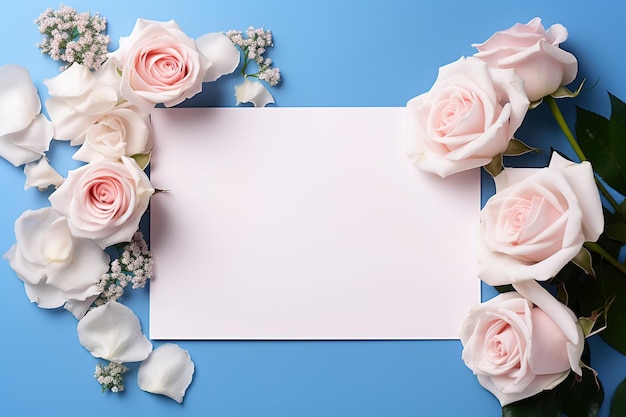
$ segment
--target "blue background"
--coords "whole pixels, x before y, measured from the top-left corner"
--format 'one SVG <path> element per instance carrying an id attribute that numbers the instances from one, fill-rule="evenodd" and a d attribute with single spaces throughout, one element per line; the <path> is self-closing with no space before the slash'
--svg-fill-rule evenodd
<path id="1" fill-rule="evenodd" d="M 181 342 L 195 360 L 196 374 L 182 405 L 164 397 L 141 392 L 136 384 L 136 365 L 127 376 L 126 392 L 120 394 L 102 393 L 92 375 L 96 360 L 78 343 L 75 318 L 63 310 L 47 311 L 29 303 L 22 285 L 4 260 L 0 264 L 0 318 L 2 375 L 0 385 L 0 416 L 135 416 L 291 417 L 326 416 L 499 416 L 501 407 L 493 396 L 481 388 L 460 359 L 461 343 L 456 341 L 260 342 Z M 626 99 L 626 68 L 624 8 L 619 1 L 574 2 L 570 1 L 419 1 L 397 0 L 351 2 L 339 0 L 246 2 L 229 0 L 199 1 L 94 1 L 74 0 L 65 3 L 81 11 L 98 12 L 108 19 L 113 48 L 117 48 L 117 39 L 130 33 L 137 17 L 158 20 L 174 19 L 193 38 L 208 32 L 262 26 L 273 31 L 276 48 L 269 53 L 283 73 L 283 84 L 272 90 L 278 106 L 402 106 L 412 97 L 428 90 L 436 77 L 438 67 L 475 52 L 469 44 L 486 40 L 492 33 L 540 15 L 546 27 L 557 22 L 567 26 L 571 35 L 563 46 L 580 59 L 579 79 L 586 78 L 596 87 L 585 91 L 575 103 L 605 115 L 609 110 L 607 91 Z M 35 45 L 41 39 L 33 20 L 48 7 L 56 8 L 60 5 L 49 0 L 16 1 L 0 17 L 0 65 L 12 63 L 28 67 L 43 99 L 48 96 L 41 80 L 57 75 L 59 64 L 40 54 Z M 13 223 L 24 210 L 48 205 L 46 195 L 34 190 L 23 191 L 25 178 L 21 170 L 0 159 L 0 252 L 4 253 L 14 242 Z M 544 105 L 528 116 L 517 137 L 547 150 L 553 144 L 573 157 Z M 592 365 L 599 371 L 609 397 L 626 374 L 626 360 L 596 337 L 592 339 Z M 186 104 L 234 106 L 233 85 L 241 80 L 234 76 L 223 79 Z M 129 293 L 124 301 L 135 310 L 147 330 L 149 303 L 148 290 Z M 63 173 L 75 165 L 67 144 L 56 142 L 49 155 L 55 167 Z M 519 158 L 517 163 L 545 165 L 545 157 Z M 561 103 L 571 123 L 574 102 Z M 483 201 L 492 191 L 491 183 L 485 177 Z M 432 294 L 441 298 L 441 308 L 445 310 L 446 294 Z M 483 299 L 493 295 L 493 289 L 484 287 Z M 436 319 L 437 311 L 430 317 L 416 317 L 415 320 Z M 600 415 L 608 416 L 607 402 Z"/>

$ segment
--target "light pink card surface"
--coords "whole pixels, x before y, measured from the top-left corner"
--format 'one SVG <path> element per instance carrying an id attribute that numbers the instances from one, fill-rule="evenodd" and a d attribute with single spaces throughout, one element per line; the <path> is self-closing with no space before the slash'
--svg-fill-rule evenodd
<path id="1" fill-rule="evenodd" d="M 150 337 L 154 339 L 455 339 L 463 317 L 480 298 L 480 283 L 475 274 L 475 252 L 480 204 L 478 169 L 443 179 L 416 169 L 404 154 L 405 108 L 227 108 L 157 109 L 153 114 L 155 148 L 151 166 L 152 186 L 169 191 L 153 196 L 151 204 L 151 240 L 155 276 L 150 285 Z"/>

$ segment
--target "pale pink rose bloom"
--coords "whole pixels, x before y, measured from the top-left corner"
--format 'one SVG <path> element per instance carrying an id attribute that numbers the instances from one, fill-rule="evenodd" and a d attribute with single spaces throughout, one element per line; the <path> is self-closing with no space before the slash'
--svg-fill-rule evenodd
<path id="1" fill-rule="evenodd" d="M 70 233 L 67 219 L 49 207 L 37 210 L 28 210 L 19 217 L 15 224 L 16 242 L 4 256 L 17 275 L 24 283 L 26 292 L 30 300 L 43 308 L 57 308 L 70 301 L 82 301 L 101 292 L 96 285 L 109 267 L 109 256 L 92 240 L 75 237 Z"/>
<path id="2" fill-rule="evenodd" d="M 502 406 L 515 402 L 553 388 L 565 379 L 572 369 L 577 375 L 582 375 L 580 360 L 584 347 L 583 333 L 573 312 L 553 298 L 553 309 L 568 320 L 567 324 L 575 329 L 574 340 L 570 340 L 555 321 L 552 316 L 515 292 L 508 292 L 497 296 L 486 302 L 478 305 L 470 311 L 461 328 L 460 337 L 463 346 L 462 359 L 478 378 L 479 383 L 497 397 Z"/>
<path id="3" fill-rule="evenodd" d="M 99 160 L 70 171 L 66 180 L 49 198 L 53 208 L 63 215 L 68 217 L 69 228 L 73 235 L 93 239 L 103 248 L 122 242 L 129 242 L 136 231 L 142 216 L 146 210 L 151 196 L 154 192 L 148 177 L 132 158 L 122 157 L 120 161 Z"/>
<path id="4" fill-rule="evenodd" d="M 536 17 L 526 24 L 518 23 L 508 29 L 497 32 L 482 44 L 472 44 L 479 52 L 473 55 L 484 60 L 492 67 L 498 68 L 515 69 L 525 82 L 525 88 L 530 101 L 535 101 L 556 91 L 560 86 L 569 84 L 575 79 L 578 69 L 578 62 L 574 55 L 560 48 L 560 44 L 566 40 L 568 36 L 567 28 L 560 24 L 554 24 L 548 30 L 544 29 L 540 18 Z"/>
<path id="5" fill-rule="evenodd" d="M 185 34 L 175 21 L 161 22 L 142 19 L 138 19 L 130 35 L 120 39 L 119 49 L 109 54 L 110 59 L 122 72 L 121 95 L 143 111 L 149 112 L 156 104 L 162 103 L 168 107 L 176 105 L 200 92 L 204 81 L 213 81 L 223 74 L 232 72 L 239 63 L 239 52 L 226 36 L 222 34 L 205 35 L 197 42 Z"/>
<path id="6" fill-rule="evenodd" d="M 496 192 L 487 202 L 481 212 L 481 235 L 478 246 L 479 277 L 488 284 L 493 286 L 509 284 L 533 279 L 544 281 L 554 276 L 571 260 L 577 255 L 585 242 L 597 240 L 604 228 L 602 205 L 590 162 L 574 163 L 565 159 L 557 153 L 553 153 L 549 166 L 545 168 L 507 168 L 495 178 Z"/>
<path id="7" fill-rule="evenodd" d="M 53 137 L 54 131 L 52 123 L 41 113 L 41 101 L 27 69 L 16 65 L 5 65 L 0 67 L 0 156 L 15 166 L 19 166 L 40 159 L 49 148 L 49 144 Z"/>
<path id="8" fill-rule="evenodd" d="M 515 132 L 521 124 L 528 109 L 529 102 L 524 91 L 522 79 L 512 70 L 493 69 L 488 67 L 484 61 L 471 57 L 463 58 L 440 68 L 437 80 L 429 91 L 410 100 L 407 104 L 407 154 L 420 169 L 435 173 L 442 177 L 488 164 L 497 155 L 505 151 Z"/>

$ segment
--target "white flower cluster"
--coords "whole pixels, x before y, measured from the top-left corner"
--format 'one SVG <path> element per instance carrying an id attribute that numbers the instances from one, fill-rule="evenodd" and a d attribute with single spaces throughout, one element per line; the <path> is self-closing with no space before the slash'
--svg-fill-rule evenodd
<path id="1" fill-rule="evenodd" d="M 124 365 L 113 362 L 110 362 L 108 365 L 104 366 L 100 363 L 97 364 L 95 370 L 94 377 L 102 387 L 103 392 L 109 390 L 112 392 L 120 392 L 124 391 L 123 378 L 123 374 L 130 369 Z"/>
<path id="2" fill-rule="evenodd" d="M 97 299 L 93 302 L 96 307 L 105 304 L 110 301 L 117 301 L 124 293 L 124 289 L 130 284 L 132 289 L 144 288 L 148 279 L 152 278 L 153 262 L 152 257 L 142 233 L 137 231 L 130 242 L 125 246 L 120 257 L 112 261 L 110 265 L 109 271 L 105 274 L 97 285 L 101 292 Z"/>
<path id="3" fill-rule="evenodd" d="M 63 5 L 57 10 L 49 8 L 40 15 L 34 22 L 39 26 L 39 32 L 47 36 L 37 45 L 41 52 L 47 54 L 54 60 L 60 60 L 66 63 L 60 70 L 67 69 L 72 63 L 76 62 L 92 69 L 98 69 L 107 58 L 108 46 L 111 38 L 103 33 L 106 29 L 106 19 L 98 14 L 91 16 L 89 12 L 78 13 L 74 8 Z"/>
<path id="4" fill-rule="evenodd" d="M 242 50 L 244 57 L 244 63 L 241 74 L 245 77 L 249 76 L 258 78 L 266 82 L 271 86 L 276 86 L 281 80 L 279 68 L 271 68 L 272 60 L 263 56 L 266 51 L 266 48 L 273 47 L 273 39 L 271 31 L 250 26 L 245 32 L 245 38 L 241 30 L 231 30 L 225 33 L 233 43 Z M 256 73 L 249 74 L 245 72 L 250 61 L 255 61 L 259 68 Z"/>

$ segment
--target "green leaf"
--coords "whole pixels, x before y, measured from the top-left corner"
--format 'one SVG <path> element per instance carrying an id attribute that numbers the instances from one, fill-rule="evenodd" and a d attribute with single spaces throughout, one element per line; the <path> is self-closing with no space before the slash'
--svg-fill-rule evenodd
<path id="1" fill-rule="evenodd" d="M 514 138 L 510 140 L 506 150 L 503 153 L 504 156 L 519 156 L 530 152 L 534 152 L 538 153 L 541 152 L 541 149 L 532 147 L 528 145 L 522 141 Z"/>
<path id="2" fill-rule="evenodd" d="M 549 95 L 556 99 L 565 98 L 574 98 L 579 95 L 585 82 L 584 78 L 581 83 L 575 91 L 573 92 L 564 86 L 560 86 L 556 91 Z"/>
<path id="3" fill-rule="evenodd" d="M 552 391 L 545 391 L 534 396 L 502 407 L 502 417 L 559 417 L 561 414 L 561 410 L 557 401 Z"/>
<path id="4" fill-rule="evenodd" d="M 572 260 L 573 263 L 580 268 L 587 274 L 595 278 L 595 272 L 592 265 L 592 259 L 591 255 L 589 251 L 583 247 L 579 252 Z"/>
<path id="5" fill-rule="evenodd" d="M 145 154 L 137 154 L 131 155 L 131 159 L 132 157 L 137 163 L 141 169 L 145 169 L 149 164 L 150 163 L 151 153 L 147 153 Z"/>
<path id="6" fill-rule="evenodd" d="M 612 399 L 610 410 L 610 417 L 621 417 L 626 416 L 626 379 L 620 383 L 615 392 Z"/>
<path id="7" fill-rule="evenodd" d="M 611 115 L 609 119 L 578 107 L 577 112 L 575 130 L 580 145 L 587 158 L 592 164 L 596 173 L 612 188 L 624 195 L 626 194 L 626 139 L 626 104 L 609 93 L 611 104 Z"/>
<path id="8" fill-rule="evenodd" d="M 582 378 L 571 372 L 568 376 L 554 391 L 557 400 L 561 407 L 562 412 L 568 417 L 596 417 L 604 400 L 604 389 L 592 370 L 588 368 L 583 368 L 583 373 Z"/>
<path id="9" fill-rule="evenodd" d="M 626 278 L 616 269 L 607 263 L 599 262 L 596 266 L 597 279 L 593 280 L 586 280 L 581 289 L 581 293 L 586 295 L 580 298 L 580 303 L 583 315 L 591 315 L 594 310 L 601 308 L 605 308 L 612 302 L 611 306 L 606 315 L 606 322 L 607 328 L 600 333 L 601 337 L 610 345 L 622 354 L 626 355 Z"/>
<path id="10" fill-rule="evenodd" d="M 483 167 L 487 173 L 488 173 L 493 177 L 497 176 L 503 169 L 503 158 L 502 154 L 497 154 L 489 163 Z"/>
<path id="11" fill-rule="evenodd" d="M 596 417 L 604 400 L 604 389 L 592 370 L 588 368 L 582 368 L 583 373 L 582 378 L 571 372 L 569 376 L 554 390 L 557 400 L 560 405 L 562 412 L 569 417 Z"/>

